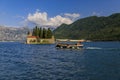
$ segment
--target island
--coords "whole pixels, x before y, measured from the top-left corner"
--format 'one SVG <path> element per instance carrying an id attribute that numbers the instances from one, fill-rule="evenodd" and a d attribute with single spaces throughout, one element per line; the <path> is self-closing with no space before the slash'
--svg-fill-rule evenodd
<path id="1" fill-rule="evenodd" d="M 46 29 L 44 28 L 40 28 L 36 26 L 37 27 L 33 28 L 33 30 L 28 32 L 26 40 L 26 44 L 54 44 L 55 43 L 55 39 L 53 35 L 51 30 L 49 29 L 51 28 Z"/>

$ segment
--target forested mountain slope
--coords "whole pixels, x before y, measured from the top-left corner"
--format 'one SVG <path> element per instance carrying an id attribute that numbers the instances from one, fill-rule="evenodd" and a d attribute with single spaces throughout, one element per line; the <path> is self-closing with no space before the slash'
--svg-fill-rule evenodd
<path id="1" fill-rule="evenodd" d="M 99 17 L 95 16 L 91 16 L 86 18 L 80 19 L 69 25 L 63 24 L 56 29 L 54 30 L 54 34 L 56 38 L 61 38 L 65 39 L 63 38 L 74 39 L 79 39 L 94 40 L 120 40 L 120 13 L 117 13 L 113 14 L 109 16 L 105 17 L 103 16 Z"/>

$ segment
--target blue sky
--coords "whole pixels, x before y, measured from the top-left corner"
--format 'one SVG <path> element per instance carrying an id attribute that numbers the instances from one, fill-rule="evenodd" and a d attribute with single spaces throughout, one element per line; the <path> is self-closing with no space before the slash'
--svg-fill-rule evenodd
<path id="1" fill-rule="evenodd" d="M 16 27 L 21 26 L 26 26 L 31 23 L 33 24 L 33 23 L 37 25 L 43 26 L 45 25 L 58 26 L 63 23 L 65 22 L 65 23 L 69 24 L 80 18 L 83 18 L 89 16 L 95 15 L 102 16 L 106 16 L 110 15 L 114 13 L 119 13 L 120 11 L 120 0 L 0 0 L 0 25 L 12 26 Z"/>

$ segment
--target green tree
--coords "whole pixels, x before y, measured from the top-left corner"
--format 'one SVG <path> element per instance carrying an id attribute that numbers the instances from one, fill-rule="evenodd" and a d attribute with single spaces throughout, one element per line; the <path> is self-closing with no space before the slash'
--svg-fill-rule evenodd
<path id="1" fill-rule="evenodd" d="M 47 32 L 45 28 L 43 28 L 43 38 L 46 38 L 47 36 Z"/>
<path id="2" fill-rule="evenodd" d="M 37 36 L 41 38 L 51 38 L 52 36 L 52 32 L 49 27 L 48 29 L 42 28 L 38 28 L 37 25 L 34 29 L 33 27 L 33 34 L 32 32 L 33 36 Z"/>
<path id="3" fill-rule="evenodd" d="M 51 38 L 52 36 L 52 30 L 51 32 L 50 28 L 48 28 L 47 33 L 47 38 Z"/>
<path id="4" fill-rule="evenodd" d="M 30 33 L 30 31 L 28 31 L 27 34 L 28 36 Z"/>
<path id="5" fill-rule="evenodd" d="M 39 36 L 39 29 L 36 25 L 35 31 L 36 29 L 36 36 Z"/>
<path id="6" fill-rule="evenodd" d="M 37 27 L 33 28 L 33 36 L 39 36 L 39 28 L 36 26 Z"/>
<path id="7" fill-rule="evenodd" d="M 33 28 L 33 30 L 32 35 L 35 36 L 36 35 L 35 28 Z"/>
<path id="8" fill-rule="evenodd" d="M 42 28 L 39 28 L 39 37 L 42 38 Z"/>

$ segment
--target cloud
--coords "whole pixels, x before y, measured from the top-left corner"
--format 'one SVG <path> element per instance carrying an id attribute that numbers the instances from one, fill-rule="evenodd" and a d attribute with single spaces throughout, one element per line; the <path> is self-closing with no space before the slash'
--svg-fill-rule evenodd
<path id="1" fill-rule="evenodd" d="M 38 25 L 42 25 L 40 26 L 45 25 L 46 25 L 47 21 L 48 23 L 47 17 L 47 13 L 45 12 L 41 13 L 37 11 L 33 14 L 29 13 L 27 19 L 28 21 Z"/>
<path id="2" fill-rule="evenodd" d="M 64 23 L 67 24 L 71 24 L 73 21 L 71 19 L 63 17 L 59 15 L 58 15 L 54 17 L 49 19 L 47 24 L 51 26 L 58 26 Z"/>
<path id="3" fill-rule="evenodd" d="M 75 13 L 71 14 L 69 13 L 65 13 L 63 16 L 59 15 L 49 18 L 47 13 L 45 12 L 41 12 L 38 10 L 36 10 L 36 12 L 32 14 L 30 12 L 28 15 L 26 20 L 24 20 L 30 23 L 32 23 L 39 26 L 50 26 L 55 27 L 59 26 L 64 23 L 66 24 L 70 24 L 74 22 L 76 18 L 80 17 L 80 14 Z"/>
<path id="4" fill-rule="evenodd" d="M 80 16 L 80 14 L 76 13 L 71 14 L 69 13 L 65 13 L 64 15 L 68 17 L 75 18 L 81 17 Z"/>

